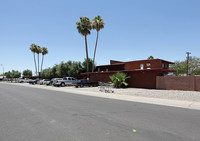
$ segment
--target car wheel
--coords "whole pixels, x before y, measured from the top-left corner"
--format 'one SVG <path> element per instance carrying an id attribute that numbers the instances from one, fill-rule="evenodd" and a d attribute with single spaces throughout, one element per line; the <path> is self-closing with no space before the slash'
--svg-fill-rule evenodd
<path id="1" fill-rule="evenodd" d="M 61 83 L 61 87 L 64 87 L 66 85 L 63 83 Z"/>

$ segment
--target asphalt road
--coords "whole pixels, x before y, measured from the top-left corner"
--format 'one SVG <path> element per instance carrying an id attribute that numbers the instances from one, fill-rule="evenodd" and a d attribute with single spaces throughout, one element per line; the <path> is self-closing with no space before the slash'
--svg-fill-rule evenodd
<path id="1" fill-rule="evenodd" d="M 200 111 L 196 110 L 186 109 L 155 105 L 133 102 L 124 101 L 79 95 L 61 92 L 51 91 L 40 89 L 4 84 L 0 83 L 0 141 L 200 141 Z M 136 133 L 132 131 L 136 129 Z"/>

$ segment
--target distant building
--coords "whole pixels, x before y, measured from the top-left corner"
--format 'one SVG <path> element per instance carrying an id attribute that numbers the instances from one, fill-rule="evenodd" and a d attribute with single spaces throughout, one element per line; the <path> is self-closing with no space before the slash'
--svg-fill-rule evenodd
<path id="1" fill-rule="evenodd" d="M 97 66 L 95 70 L 95 72 L 83 73 L 80 74 L 85 77 L 88 75 L 90 76 L 90 80 L 93 81 L 110 82 L 110 80 L 109 76 L 113 75 L 115 73 L 119 72 L 128 73 L 126 74 L 132 78 L 127 79 L 127 81 L 129 85 L 129 87 L 146 88 L 156 88 L 156 76 L 163 76 L 169 73 L 170 72 L 177 72 L 174 70 L 170 70 L 169 67 L 170 64 L 175 64 L 172 62 L 167 61 L 160 59 L 150 59 L 148 60 L 140 60 L 136 61 L 124 62 L 112 60 L 110 60 L 110 64 L 109 65 L 105 65 Z"/>

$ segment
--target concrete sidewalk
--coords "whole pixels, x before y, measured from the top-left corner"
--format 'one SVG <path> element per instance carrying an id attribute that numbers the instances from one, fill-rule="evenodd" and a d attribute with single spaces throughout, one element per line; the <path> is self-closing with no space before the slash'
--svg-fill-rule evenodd
<path id="1" fill-rule="evenodd" d="M 131 101 L 145 103 L 160 105 L 168 106 L 179 107 L 183 108 L 200 110 L 200 101 L 196 100 L 198 101 L 183 99 L 179 99 L 175 98 L 173 99 L 169 99 L 161 97 L 153 97 L 152 94 L 148 95 L 148 91 L 154 92 L 155 94 L 155 91 L 157 96 L 158 94 L 159 93 L 164 94 L 168 91 L 166 90 L 151 90 L 139 89 L 133 88 L 132 90 L 145 91 L 142 93 L 147 93 L 147 95 L 142 94 L 144 95 L 141 96 L 139 95 L 132 95 L 125 90 L 123 94 L 123 89 L 120 89 L 120 92 L 112 93 L 108 93 L 100 92 L 99 93 L 98 88 L 85 88 L 65 87 L 57 87 L 41 85 L 32 85 L 25 83 L 5 83 L 3 84 L 14 85 L 23 86 L 27 87 L 43 89 L 71 93 L 82 95 L 86 95 L 91 96 L 106 98 L 120 100 Z M 198 94 L 200 97 L 200 92 L 197 92 L 197 94 L 195 93 L 198 97 Z M 171 91 L 174 92 L 178 92 L 176 91 Z M 131 89 L 129 90 L 130 92 L 131 90 Z M 182 91 L 183 93 L 185 92 L 183 91 Z"/>

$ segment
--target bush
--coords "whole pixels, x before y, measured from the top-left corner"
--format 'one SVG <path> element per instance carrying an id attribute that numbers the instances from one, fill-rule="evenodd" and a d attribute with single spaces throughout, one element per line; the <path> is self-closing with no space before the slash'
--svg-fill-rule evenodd
<path id="1" fill-rule="evenodd" d="M 131 77 L 126 75 L 128 74 L 118 72 L 116 73 L 111 76 L 110 75 L 111 82 L 109 83 L 115 86 L 113 87 L 120 88 L 124 85 L 124 86 L 128 86 L 128 83 L 124 81 L 127 81 L 125 80 Z"/>

